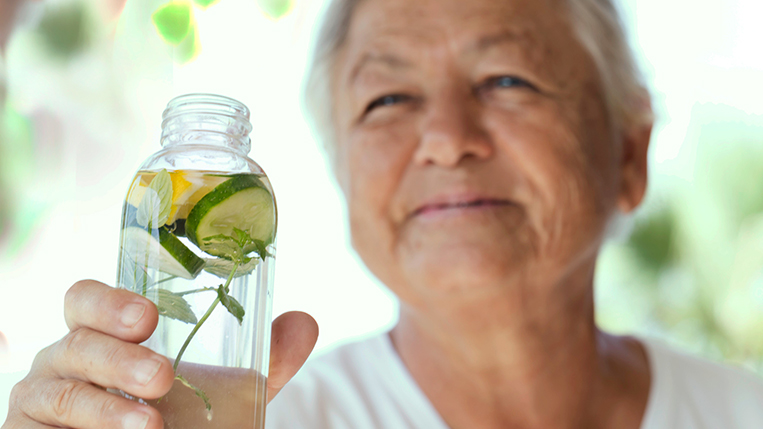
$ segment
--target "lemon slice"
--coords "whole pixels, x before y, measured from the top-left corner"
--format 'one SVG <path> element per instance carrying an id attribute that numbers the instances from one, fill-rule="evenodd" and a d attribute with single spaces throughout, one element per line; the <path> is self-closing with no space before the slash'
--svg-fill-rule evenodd
<path id="1" fill-rule="evenodd" d="M 186 219 L 192 208 L 207 194 L 220 184 L 229 179 L 229 177 L 216 175 L 205 175 L 204 173 L 196 171 L 178 170 L 170 173 L 173 187 L 173 192 L 171 210 L 169 217 L 166 224 L 170 225 L 179 219 Z"/>
<path id="2" fill-rule="evenodd" d="M 166 224 L 171 225 L 179 219 L 186 219 L 193 206 L 207 194 L 220 184 L 229 179 L 228 176 L 206 174 L 200 171 L 183 170 L 169 171 L 172 185 L 172 191 L 171 210 Z M 138 208 L 152 180 L 156 176 L 156 172 L 139 172 L 127 197 L 127 203 Z"/>

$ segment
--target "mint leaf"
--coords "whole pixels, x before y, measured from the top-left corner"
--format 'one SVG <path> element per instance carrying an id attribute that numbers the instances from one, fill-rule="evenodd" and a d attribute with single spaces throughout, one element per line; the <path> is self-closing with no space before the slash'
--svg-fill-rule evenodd
<path id="1" fill-rule="evenodd" d="M 155 229 L 159 227 L 159 215 L 161 211 L 161 201 L 157 193 L 151 189 L 147 189 L 138 208 L 136 216 L 136 220 L 140 226 L 150 229 Z"/>
<path id="2" fill-rule="evenodd" d="M 263 261 L 267 256 L 274 257 L 267 249 L 267 246 L 264 241 L 251 238 L 247 232 L 234 227 L 234 232 L 237 242 L 242 250 L 244 255 L 248 255 L 252 252 L 256 252 Z"/>
<path id="3" fill-rule="evenodd" d="M 156 305 L 159 313 L 159 315 L 184 322 L 190 324 L 196 324 L 198 321 L 189 304 L 182 296 L 163 289 L 158 289 L 158 296 Z"/>
<path id="4" fill-rule="evenodd" d="M 145 289 L 152 286 L 155 282 L 148 274 L 145 267 L 139 266 L 132 258 L 129 254 L 125 254 L 120 259 L 119 276 L 118 281 L 119 285 L 140 294 Z"/>
<path id="5" fill-rule="evenodd" d="M 158 8 L 152 15 L 152 20 L 159 34 L 166 43 L 177 47 L 187 36 L 191 27 L 192 13 L 192 8 L 190 2 L 186 1 L 174 1 L 166 4 Z"/>
<path id="6" fill-rule="evenodd" d="M 205 263 L 204 270 L 223 279 L 227 279 L 232 271 L 236 267 L 236 263 L 226 259 L 220 258 L 205 258 Z M 251 274 L 260 262 L 259 258 L 246 258 L 238 267 L 234 275 L 234 278 L 246 275 Z"/>
<path id="7" fill-rule="evenodd" d="M 243 316 L 245 315 L 245 311 L 241 304 L 233 297 L 228 294 L 222 285 L 220 285 L 217 290 L 221 304 L 239 321 L 239 325 L 243 323 Z"/>
<path id="8" fill-rule="evenodd" d="M 159 219 L 161 223 L 157 227 L 165 224 L 171 211 L 173 191 L 172 180 L 170 175 L 165 168 L 155 176 L 149 185 L 149 189 L 155 190 L 160 200 L 160 206 Z"/>
<path id="9" fill-rule="evenodd" d="M 160 227 L 167 222 L 171 209 L 173 191 L 171 178 L 168 172 L 163 169 L 152 180 L 143 197 L 137 210 L 136 219 L 139 225 L 149 229 L 155 229 Z"/>
<path id="10" fill-rule="evenodd" d="M 205 252 L 211 255 L 221 257 L 236 262 L 243 261 L 245 255 L 239 243 L 232 237 L 221 234 L 209 237 L 203 239 L 200 248 Z"/>
<path id="11" fill-rule="evenodd" d="M 202 239 L 200 249 L 211 255 L 220 257 L 243 265 L 247 264 L 252 260 L 247 256 L 255 251 L 261 259 L 269 256 L 274 257 L 267 249 L 267 245 L 261 240 L 251 238 L 248 232 L 234 227 L 232 236 L 228 236 L 220 234 Z"/>
<path id="12" fill-rule="evenodd" d="M 195 391 L 196 395 L 204 401 L 207 411 L 211 411 L 211 404 L 208 397 L 204 391 L 196 387 L 189 382 L 181 375 L 175 375 L 175 379 L 180 381 L 184 385 L 189 388 Z"/>
<path id="13" fill-rule="evenodd" d="M 251 243 L 251 239 L 252 240 L 247 232 L 235 227 L 233 229 L 236 241 L 243 250 L 247 245 Z"/>
<path id="14" fill-rule="evenodd" d="M 267 246 L 264 241 L 255 239 L 254 238 L 253 243 L 255 248 L 252 250 L 254 251 L 258 254 L 260 258 L 264 260 L 267 257 L 274 257 L 274 255 L 267 250 Z"/>

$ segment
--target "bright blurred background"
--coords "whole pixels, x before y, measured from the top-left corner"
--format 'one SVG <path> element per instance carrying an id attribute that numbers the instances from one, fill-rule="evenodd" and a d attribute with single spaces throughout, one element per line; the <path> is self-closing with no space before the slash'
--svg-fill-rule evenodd
<path id="1" fill-rule="evenodd" d="M 4 0 L 0 4 L 0 333 L 0 392 L 0 422 L 5 421 L 10 387 L 25 375 L 36 352 L 66 334 L 62 308 L 64 293 L 77 279 L 88 278 L 114 283 L 122 202 L 133 174 L 143 160 L 158 149 L 161 113 L 170 97 L 189 92 L 215 92 L 237 98 L 252 109 L 252 157 L 268 172 L 277 195 L 280 214 L 274 315 L 294 309 L 312 313 L 321 327 L 318 350 L 347 339 L 389 328 L 396 321 L 396 300 L 361 265 L 349 245 L 341 197 L 302 113 L 300 93 L 312 36 L 326 0 L 187 0 Z M 647 201 L 623 234 L 604 248 L 597 277 L 597 318 L 610 331 L 659 337 L 687 351 L 763 372 L 763 84 L 763 3 L 758 0 L 623 0 L 621 8 L 651 89 L 657 118 L 650 155 L 651 181 Z M 163 17 L 152 22 L 152 13 L 164 7 Z"/>

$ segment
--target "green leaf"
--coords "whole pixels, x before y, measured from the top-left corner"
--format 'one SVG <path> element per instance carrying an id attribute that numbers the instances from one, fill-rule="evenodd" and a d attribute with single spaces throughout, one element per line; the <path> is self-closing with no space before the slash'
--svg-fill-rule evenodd
<path id="1" fill-rule="evenodd" d="M 258 4 L 261 9 L 266 15 L 272 19 L 276 20 L 281 18 L 287 14 L 291 11 L 294 4 L 294 0 L 258 0 Z"/>
<path id="2" fill-rule="evenodd" d="M 202 248 L 206 252 L 211 254 L 220 255 L 226 259 L 236 262 L 242 262 L 245 256 L 241 247 L 237 241 L 232 237 L 221 234 L 220 234 L 202 239 Z"/>
<path id="3" fill-rule="evenodd" d="M 159 7 L 152 15 L 152 20 L 159 34 L 164 41 L 174 46 L 179 45 L 187 36 L 191 27 L 192 15 L 192 7 L 189 1 L 174 1 Z"/>
<path id="4" fill-rule="evenodd" d="M 220 258 L 205 258 L 205 263 L 204 270 L 223 279 L 227 279 L 232 271 L 235 267 L 236 263 L 226 259 Z M 259 258 L 247 258 L 248 262 L 241 263 L 236 270 L 233 278 L 244 276 L 252 273 L 259 263 Z"/>
<path id="5" fill-rule="evenodd" d="M 255 251 L 259 256 L 261 260 L 268 256 L 273 257 L 271 253 L 267 251 L 267 247 L 264 241 L 251 238 L 247 232 L 234 227 L 234 232 L 237 242 L 242 249 L 245 256 Z"/>
<path id="6" fill-rule="evenodd" d="M 182 296 L 163 289 L 158 289 L 157 309 L 160 315 L 184 322 L 190 324 L 196 324 L 198 321 L 189 304 Z"/>
<path id="7" fill-rule="evenodd" d="M 163 169 L 152 180 L 142 199 L 137 211 L 136 221 L 142 226 L 150 229 L 154 228 L 158 228 L 167 222 L 171 209 L 173 191 L 171 178 L 168 172 Z"/>
<path id="8" fill-rule="evenodd" d="M 264 241 L 255 239 L 253 243 L 255 247 L 254 251 L 260 256 L 260 258 L 264 260 L 267 257 L 274 257 L 274 255 L 267 250 L 267 246 Z"/>
<path id="9" fill-rule="evenodd" d="M 170 175 L 165 168 L 154 177 L 149 185 L 149 189 L 155 190 L 160 199 L 161 208 L 159 217 L 163 226 L 166 222 L 171 210 L 173 190 L 172 181 Z"/>
<path id="10" fill-rule="evenodd" d="M 235 239 L 239 245 L 242 249 L 246 247 L 251 241 L 252 239 L 250 238 L 248 233 L 238 228 L 234 227 L 233 230 L 235 237 Z"/>
<path id="11" fill-rule="evenodd" d="M 124 254 L 120 259 L 119 276 L 118 280 L 119 286 L 126 288 L 140 294 L 144 290 L 142 289 L 151 287 L 154 283 L 153 279 L 148 274 L 145 267 L 139 265 L 133 260 L 131 256 L 127 254 Z"/>
<path id="12" fill-rule="evenodd" d="M 150 229 L 154 229 L 159 227 L 159 215 L 161 211 L 161 201 L 157 193 L 151 189 L 147 189 L 138 208 L 136 216 L 136 220 L 140 226 Z"/>
<path id="13" fill-rule="evenodd" d="M 228 260 L 239 263 L 243 265 L 250 263 L 249 253 L 256 252 L 261 259 L 274 256 L 267 250 L 266 244 L 262 240 L 252 239 L 247 232 L 234 227 L 233 230 L 233 236 L 228 236 L 220 234 L 202 239 L 202 247 L 205 252 L 215 255 L 219 255 Z"/>
<path id="14" fill-rule="evenodd" d="M 245 311 L 241 304 L 233 297 L 229 295 L 221 284 L 217 290 L 220 301 L 223 306 L 239 321 L 239 325 L 243 323 L 243 316 L 245 315 Z"/>
<path id="15" fill-rule="evenodd" d="M 184 385 L 189 388 L 195 391 L 196 395 L 204 401 L 207 411 L 211 411 L 211 403 L 208 397 L 204 391 L 193 385 L 189 382 L 181 375 L 175 375 L 175 379 L 180 381 Z"/>

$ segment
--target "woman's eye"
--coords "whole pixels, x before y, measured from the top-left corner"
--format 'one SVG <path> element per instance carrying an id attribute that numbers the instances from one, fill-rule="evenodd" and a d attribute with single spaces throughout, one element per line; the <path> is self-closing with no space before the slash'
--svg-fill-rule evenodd
<path id="1" fill-rule="evenodd" d="M 377 108 L 380 107 L 392 106 L 411 99 L 411 97 L 406 95 L 398 94 L 393 94 L 391 95 L 386 95 L 382 97 L 376 99 L 369 104 L 366 108 L 364 113 L 368 113 Z"/>
<path id="2" fill-rule="evenodd" d="M 525 80 L 517 77 L 511 76 L 500 76 L 496 77 L 490 78 L 481 86 L 484 88 L 528 88 L 537 91 L 536 87 Z"/>

